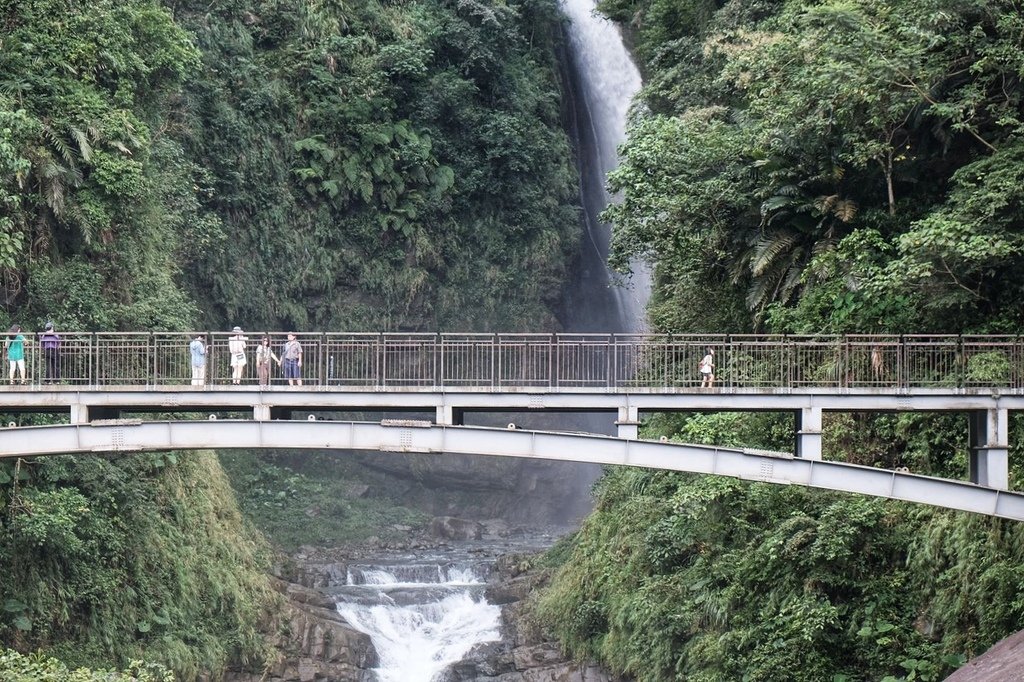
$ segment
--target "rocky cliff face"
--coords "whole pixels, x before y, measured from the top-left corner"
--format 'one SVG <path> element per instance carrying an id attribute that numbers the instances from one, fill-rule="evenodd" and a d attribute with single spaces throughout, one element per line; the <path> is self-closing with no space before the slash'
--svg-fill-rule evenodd
<path id="1" fill-rule="evenodd" d="M 377 654 L 368 636 L 351 628 L 337 612 L 332 600 L 316 590 L 296 583 L 275 579 L 275 585 L 285 598 L 284 606 L 271 620 L 268 629 L 268 641 L 279 653 L 278 659 L 265 669 L 229 671 L 224 678 L 225 682 L 371 682 L 375 677 L 368 671 L 377 665 Z"/>
<path id="2" fill-rule="evenodd" d="M 506 555 L 498 560 L 493 577 L 486 592 L 487 601 L 502 606 L 502 640 L 477 646 L 463 661 L 450 667 L 441 682 L 622 682 L 619 678 L 613 677 L 593 663 L 568 661 L 556 642 L 545 636 L 542 628 L 532 619 L 526 606 L 530 595 L 547 584 L 550 575 L 544 571 L 526 571 L 522 568 L 525 564 L 515 555 Z"/>

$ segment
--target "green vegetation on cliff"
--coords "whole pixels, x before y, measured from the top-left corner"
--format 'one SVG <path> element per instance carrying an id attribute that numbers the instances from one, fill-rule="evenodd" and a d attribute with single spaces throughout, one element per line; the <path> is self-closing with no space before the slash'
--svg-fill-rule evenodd
<path id="1" fill-rule="evenodd" d="M 1008 0 L 754 0 L 603 0 L 602 9 L 628 27 L 646 79 L 611 186 L 623 195 L 605 214 L 614 224 L 615 262 L 646 255 L 655 263 L 652 323 L 661 332 L 892 333 L 1019 333 L 1024 314 L 1024 24 L 1019 6 Z M 1017 523 L 824 492 L 673 474 L 621 470 L 609 472 L 598 487 L 598 506 L 540 604 L 540 612 L 567 648 L 641 680 L 934 680 L 1024 625 L 1024 534 Z M 967 423 L 962 417 L 827 415 L 824 432 L 826 457 L 953 478 L 967 476 Z M 792 420 L 744 414 L 656 417 L 646 427 L 647 436 L 670 435 L 674 440 L 790 449 Z M 1024 484 L 1024 429 L 1016 417 L 1011 423 L 1011 488 Z"/>
<path id="2" fill-rule="evenodd" d="M 231 661 L 257 661 L 267 654 L 257 629 L 275 598 L 269 586 L 269 548 L 241 516 L 230 486 L 213 453 L 43 458 L 0 463 L 0 592 L 3 596 L 0 640 L 24 652 L 41 648 L 72 664 L 105 665 L 143 658 L 166 665 L 187 679 L 204 671 L 218 671 Z"/>
<path id="3" fill-rule="evenodd" d="M 609 11 L 637 22 L 639 53 L 649 56 L 643 101 L 649 105 L 630 128 L 622 167 L 612 175 L 611 186 L 625 193 L 622 204 L 607 211 L 614 224 L 618 260 L 648 252 L 658 260 L 654 323 L 666 330 L 740 331 L 755 328 L 781 332 L 1016 332 L 1024 318 L 1022 287 L 1024 200 L 1024 54 L 1019 50 L 1024 24 L 1018 5 L 1007 0 L 902 0 L 888 3 L 869 0 L 714 2 L 709 0 L 620 2 L 608 0 Z"/>
<path id="4" fill-rule="evenodd" d="M 555 2 L 312 3 L 126 0 L 13 2 L 0 3 L 0 305 L 24 323 L 51 318 L 63 329 L 179 329 L 194 325 L 319 329 L 524 329 L 550 323 L 576 239 L 575 178 L 561 116 L 554 56 L 559 21 Z"/>
<path id="5" fill-rule="evenodd" d="M 52 319 L 60 330 L 182 330 L 195 326 L 367 330 L 513 330 L 551 327 L 578 232 L 576 177 L 562 120 L 555 56 L 560 20 L 555 0 L 427 0 L 359 3 L 216 0 L 0 0 L 0 325 L 16 322 L 31 331 Z M 143 654 L 186 679 L 264 654 L 257 630 L 269 602 L 263 541 L 240 520 L 233 496 L 213 455 L 50 458 L 0 465 L 0 643 L 23 652 L 39 647 L 72 664 L 122 665 Z M 408 512 L 381 512 L 379 505 L 331 501 L 329 486 L 319 486 L 322 512 L 344 515 L 323 531 L 334 537 L 364 534 L 369 520 L 407 521 Z M 288 543 L 305 540 L 297 525 L 310 507 L 295 497 L 262 519 Z M 267 491 L 293 479 L 314 489 L 319 484 L 269 465 Z M 263 505 L 256 485 L 244 502 Z"/>

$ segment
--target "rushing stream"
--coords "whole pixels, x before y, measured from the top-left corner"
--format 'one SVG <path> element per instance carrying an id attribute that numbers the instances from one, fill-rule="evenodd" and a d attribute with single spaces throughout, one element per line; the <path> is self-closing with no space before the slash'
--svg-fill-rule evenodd
<path id="1" fill-rule="evenodd" d="M 333 588 L 339 611 L 353 627 L 370 635 L 381 660 L 376 672 L 378 682 L 428 682 L 449 665 L 462 659 L 475 644 L 499 639 L 500 607 L 486 603 L 482 593 L 492 562 L 460 558 L 454 562 L 450 551 L 441 556 L 394 556 L 384 561 L 350 567 L 344 585 Z"/>
<path id="2" fill-rule="evenodd" d="M 624 139 L 627 110 L 642 81 L 614 24 L 594 15 L 594 0 L 562 0 L 563 11 L 571 21 L 567 30 L 570 53 L 566 69 L 571 91 L 574 122 L 572 132 L 579 159 L 584 235 L 577 278 L 565 293 L 565 330 L 573 332 L 639 332 L 645 329 L 643 314 L 650 287 L 647 269 L 634 263 L 631 281 L 619 282 L 607 267 L 611 229 L 597 218 L 610 199 L 605 189 L 606 174 L 617 165 L 617 147 Z M 462 659 L 476 644 L 500 639 L 500 607 L 487 603 L 482 594 L 491 564 L 468 556 L 455 558 L 450 551 L 435 557 L 407 556 L 349 569 L 345 584 L 334 589 L 339 611 L 353 627 L 370 635 L 381 661 L 376 673 L 379 682 L 431 682 L 448 666 Z M 596 474 L 581 471 L 581 481 L 585 486 Z M 610 425 L 581 429 L 597 433 Z"/>

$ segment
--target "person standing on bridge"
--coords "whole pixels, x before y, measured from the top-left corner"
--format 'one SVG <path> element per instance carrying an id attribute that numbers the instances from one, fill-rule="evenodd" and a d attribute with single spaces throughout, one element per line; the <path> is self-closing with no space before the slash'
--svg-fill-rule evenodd
<path id="1" fill-rule="evenodd" d="M 240 326 L 235 326 L 232 331 L 235 334 L 229 338 L 228 345 L 230 356 L 230 365 L 232 369 L 232 384 L 237 385 L 241 384 L 242 377 L 247 363 L 246 354 L 246 343 L 247 339 Z"/>
<path id="2" fill-rule="evenodd" d="M 269 384 L 271 361 L 276 361 L 280 367 L 281 362 L 273 351 L 270 344 L 270 337 L 265 335 L 261 340 L 260 345 L 257 346 L 255 356 L 257 373 L 260 387 L 265 387 Z"/>
<path id="3" fill-rule="evenodd" d="M 701 387 L 712 387 L 714 380 L 714 359 L 715 351 L 709 347 L 707 353 L 700 362 L 698 367 L 702 377 Z"/>
<path id="4" fill-rule="evenodd" d="M 20 384 L 26 384 L 25 371 L 25 352 L 24 347 L 25 337 L 22 335 L 20 326 L 16 324 L 10 327 L 7 338 L 4 345 L 7 352 L 7 357 L 10 365 L 9 372 L 9 383 L 14 384 L 16 369 L 20 372 Z"/>
<path id="5" fill-rule="evenodd" d="M 53 321 L 48 321 L 43 332 L 39 336 L 40 343 L 43 353 L 45 365 L 45 372 L 44 379 L 45 383 L 55 383 L 60 382 L 61 377 L 60 364 L 60 355 L 61 339 L 60 335 L 55 332 Z"/>
<path id="6" fill-rule="evenodd" d="M 295 385 L 302 386 L 302 381 L 300 372 L 302 365 L 302 348 L 300 342 L 297 341 L 295 332 L 289 332 L 287 336 L 288 340 L 284 345 L 282 351 L 282 362 L 284 370 L 284 375 L 288 380 L 289 385 Z"/>
<path id="7" fill-rule="evenodd" d="M 206 355 L 207 351 L 202 334 L 198 334 L 189 344 L 189 348 L 191 359 L 191 368 L 192 372 L 191 385 L 198 386 L 205 384 L 206 361 Z"/>

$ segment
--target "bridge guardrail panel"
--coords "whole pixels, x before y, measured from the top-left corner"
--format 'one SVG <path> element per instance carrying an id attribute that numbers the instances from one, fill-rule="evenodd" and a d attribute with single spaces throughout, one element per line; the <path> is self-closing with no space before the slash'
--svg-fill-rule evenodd
<path id="1" fill-rule="evenodd" d="M 782 388 L 789 387 L 790 365 L 790 351 L 785 335 L 732 335 L 729 340 L 729 356 L 726 368 L 730 385 L 763 388 Z"/>
<path id="2" fill-rule="evenodd" d="M 498 336 L 498 385 L 502 387 L 550 387 L 554 384 L 555 358 L 555 337 L 550 334 L 503 334 Z"/>
<path id="3" fill-rule="evenodd" d="M 206 335 L 202 332 L 160 332 L 153 334 L 153 374 L 152 383 L 157 385 L 170 384 L 189 384 L 191 380 L 191 354 L 189 348 L 191 341 L 199 335 Z"/>
<path id="4" fill-rule="evenodd" d="M 611 334 L 557 334 L 555 341 L 555 385 L 569 387 L 589 387 L 606 388 L 611 385 L 611 369 L 613 358 Z"/>
<path id="5" fill-rule="evenodd" d="M 668 335 L 623 335 L 613 336 L 614 352 L 612 386 L 618 388 L 648 387 L 654 385 L 665 385 L 668 369 L 667 349 Z"/>
<path id="6" fill-rule="evenodd" d="M 788 386 L 797 387 L 818 386 L 836 388 L 842 386 L 845 372 L 845 360 L 841 338 L 837 336 L 790 336 L 787 340 L 790 356 Z"/>
<path id="7" fill-rule="evenodd" d="M 903 337 L 903 345 L 905 356 L 906 370 L 905 385 L 909 387 L 941 387 L 950 388 L 963 386 L 961 341 L 957 335 L 908 335 Z"/>
<path id="8" fill-rule="evenodd" d="M 381 335 L 374 333 L 354 333 L 350 334 L 328 333 L 324 339 L 324 352 L 325 360 L 324 373 L 327 385 L 348 386 L 383 386 L 383 377 L 381 371 L 382 340 Z"/>
<path id="9" fill-rule="evenodd" d="M 94 335 L 96 383 L 102 385 L 146 385 L 155 382 L 153 337 L 150 333 L 128 332 L 101 332 Z"/>
<path id="10" fill-rule="evenodd" d="M 1016 337 L 1007 335 L 995 336 L 965 335 L 962 339 L 963 374 L 965 387 L 1015 387 L 1014 378 L 1020 374 L 1015 369 L 1017 348 Z"/>
<path id="11" fill-rule="evenodd" d="M 52 383 L 76 385 L 91 385 L 94 380 L 93 364 L 94 358 L 94 342 L 92 333 L 66 333 L 59 331 L 60 343 L 56 356 L 56 375 L 51 382 L 48 378 L 45 354 L 41 346 L 38 333 L 32 336 L 26 334 L 26 374 L 33 383 Z"/>
<path id="12" fill-rule="evenodd" d="M 414 333 L 405 334 L 389 333 L 382 336 L 382 386 L 433 386 L 440 385 L 438 374 L 437 352 L 439 348 L 438 338 L 436 334 Z"/>
<path id="13" fill-rule="evenodd" d="M 323 363 L 324 354 L 323 349 L 324 340 L 321 332 L 295 332 L 296 339 L 300 344 L 302 352 L 302 365 L 299 369 L 299 377 L 305 385 L 322 385 L 325 374 Z M 275 348 L 275 352 L 282 361 L 282 367 L 274 365 L 271 372 L 271 383 L 277 385 L 287 385 L 288 381 L 284 376 L 283 363 L 283 348 L 287 340 L 287 332 L 271 334 L 272 344 Z M 255 367 L 252 372 L 255 376 Z"/>
<path id="14" fill-rule="evenodd" d="M 895 335 L 846 335 L 845 340 L 845 370 L 844 385 L 855 388 L 894 388 L 900 385 L 902 373 L 902 359 L 900 338 Z"/>
<path id="15" fill-rule="evenodd" d="M 477 334 L 442 334 L 440 338 L 440 369 L 441 385 L 446 386 L 473 387 L 486 387 L 495 385 L 494 375 L 495 369 L 495 334 L 479 333 Z"/>

